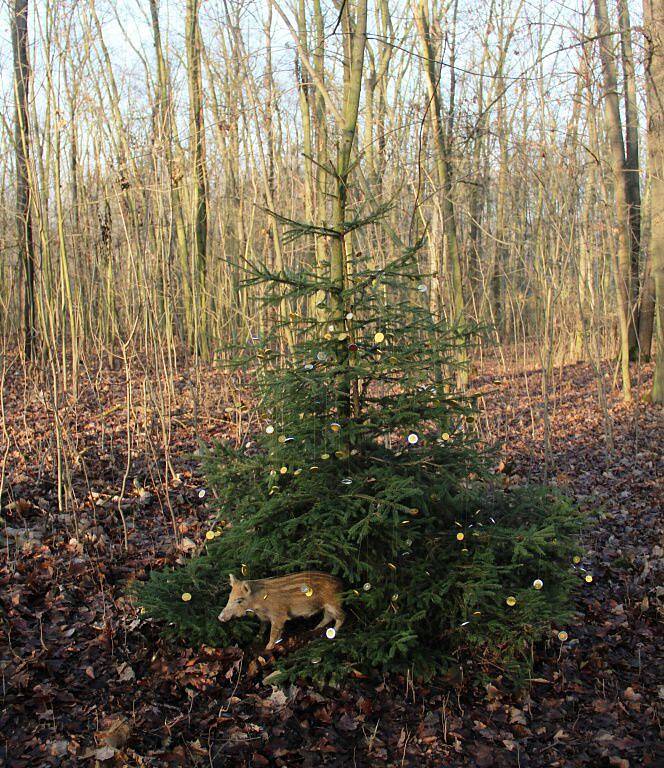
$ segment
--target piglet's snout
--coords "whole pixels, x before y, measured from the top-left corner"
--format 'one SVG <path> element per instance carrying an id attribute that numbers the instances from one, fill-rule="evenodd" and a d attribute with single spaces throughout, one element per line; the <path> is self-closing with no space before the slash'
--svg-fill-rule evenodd
<path id="1" fill-rule="evenodd" d="M 228 619 L 226 615 L 224 610 L 221 610 L 223 611 L 219 614 L 218 619 L 221 622 L 226 622 Z"/>

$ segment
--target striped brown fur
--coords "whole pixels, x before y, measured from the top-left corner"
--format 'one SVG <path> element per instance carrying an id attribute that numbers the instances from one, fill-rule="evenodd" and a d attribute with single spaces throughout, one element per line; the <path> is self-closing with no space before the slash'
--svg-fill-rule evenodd
<path id="1" fill-rule="evenodd" d="M 260 620 L 271 624 L 270 637 L 266 650 L 272 649 L 281 636 L 284 624 L 287 620 L 298 617 L 308 617 L 323 611 L 323 616 L 316 628 L 321 628 L 333 620 L 336 631 L 342 626 L 345 616 L 341 606 L 342 583 L 340 579 L 325 573 L 314 571 L 307 571 L 290 575 L 254 580 L 240 580 L 230 573 L 231 592 L 226 606 L 218 617 L 221 622 L 253 612 Z"/>

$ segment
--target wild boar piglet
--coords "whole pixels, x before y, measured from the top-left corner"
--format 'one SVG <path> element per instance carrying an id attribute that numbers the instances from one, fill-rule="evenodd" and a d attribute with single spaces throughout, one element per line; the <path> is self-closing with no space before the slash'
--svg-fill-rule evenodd
<path id="1" fill-rule="evenodd" d="M 224 622 L 234 618 L 243 616 L 248 612 L 252 612 L 263 622 L 269 622 L 271 626 L 269 640 L 265 650 L 272 649 L 281 636 L 284 624 L 287 620 L 298 617 L 308 617 L 322 611 L 323 615 L 316 629 L 321 628 L 333 620 L 335 631 L 341 627 L 345 618 L 341 605 L 342 582 L 339 578 L 314 570 L 284 576 L 254 580 L 241 580 L 230 574 L 231 590 L 227 604 L 218 617 L 219 621 Z"/>

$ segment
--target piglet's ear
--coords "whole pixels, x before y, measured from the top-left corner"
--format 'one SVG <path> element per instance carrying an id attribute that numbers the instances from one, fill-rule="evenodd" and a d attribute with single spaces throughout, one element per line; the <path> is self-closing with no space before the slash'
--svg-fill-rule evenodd
<path id="1" fill-rule="evenodd" d="M 244 583 L 243 581 L 242 587 L 243 591 L 247 594 L 251 594 L 252 589 L 251 588 L 251 584 L 250 586 L 249 582 L 245 581 Z"/>
<path id="2" fill-rule="evenodd" d="M 236 582 L 236 577 L 233 575 L 235 574 L 230 573 L 229 576 L 229 581 L 232 587 Z"/>

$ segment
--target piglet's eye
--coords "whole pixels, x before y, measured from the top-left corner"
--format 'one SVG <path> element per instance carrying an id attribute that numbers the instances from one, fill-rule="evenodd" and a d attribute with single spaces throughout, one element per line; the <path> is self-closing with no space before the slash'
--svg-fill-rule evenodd
<path id="1" fill-rule="evenodd" d="M 239 604 L 244 602 L 244 598 L 238 598 L 237 603 Z"/>

